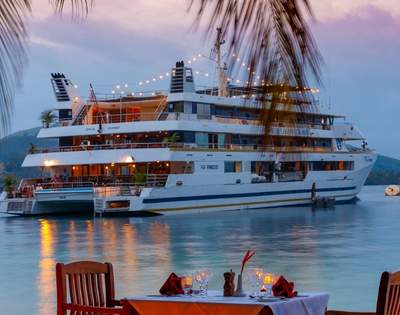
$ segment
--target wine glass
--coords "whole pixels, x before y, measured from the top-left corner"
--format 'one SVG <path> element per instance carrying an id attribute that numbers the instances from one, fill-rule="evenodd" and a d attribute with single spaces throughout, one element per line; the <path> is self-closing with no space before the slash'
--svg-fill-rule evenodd
<path id="1" fill-rule="evenodd" d="M 205 296 L 207 295 L 208 285 L 209 279 L 210 279 L 212 275 L 211 271 L 207 270 L 201 270 L 203 271 L 198 271 L 195 276 L 195 279 L 199 286 L 200 291 L 200 295 Z"/>
<path id="2" fill-rule="evenodd" d="M 193 275 L 186 275 L 181 277 L 181 285 L 184 292 L 184 294 L 189 294 L 192 289 L 193 285 Z"/>
<path id="3" fill-rule="evenodd" d="M 275 278 L 274 274 L 270 273 L 264 273 L 263 278 L 263 285 L 266 290 L 266 295 L 268 296 L 272 296 L 272 287 L 275 280 Z"/>
<path id="4" fill-rule="evenodd" d="M 262 268 L 248 268 L 246 272 L 247 275 L 250 280 L 251 284 L 254 289 L 254 291 L 253 295 L 255 296 L 259 296 L 261 289 L 263 285 L 263 278 L 264 272 Z"/>

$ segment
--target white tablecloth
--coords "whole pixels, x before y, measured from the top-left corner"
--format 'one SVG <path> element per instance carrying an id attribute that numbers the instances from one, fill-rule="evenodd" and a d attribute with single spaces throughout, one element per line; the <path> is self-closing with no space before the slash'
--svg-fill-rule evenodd
<path id="1" fill-rule="evenodd" d="M 329 295 L 324 293 L 306 293 L 302 294 L 298 297 L 289 299 L 285 299 L 274 302 L 258 302 L 255 298 L 245 297 L 225 297 L 219 292 L 210 290 L 208 296 L 204 297 L 194 296 L 175 296 L 169 297 L 157 295 L 135 296 L 127 298 L 131 305 L 137 308 L 141 308 L 142 305 L 152 301 L 162 307 L 162 302 L 189 303 L 200 307 L 193 308 L 195 314 L 208 314 L 207 309 L 203 304 L 215 304 L 228 305 L 231 307 L 234 305 L 249 306 L 249 307 L 253 306 L 255 311 L 260 310 L 265 306 L 268 306 L 272 311 L 274 315 L 324 315 L 329 299 Z M 139 315 L 151 315 L 146 313 L 145 308 L 143 308 Z M 141 305 L 140 302 L 147 302 Z"/>

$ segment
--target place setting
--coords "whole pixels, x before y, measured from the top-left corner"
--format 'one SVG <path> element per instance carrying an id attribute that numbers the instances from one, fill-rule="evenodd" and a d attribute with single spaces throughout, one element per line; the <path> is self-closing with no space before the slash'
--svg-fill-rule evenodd
<path id="1" fill-rule="evenodd" d="M 327 306 L 329 295 L 324 293 L 303 294 L 299 295 L 295 288 L 295 284 L 279 274 L 275 274 L 261 267 L 248 266 L 251 259 L 255 256 L 255 252 L 249 250 L 245 254 L 241 264 L 240 272 L 236 274 L 232 269 L 220 275 L 209 269 L 203 269 L 190 273 L 171 273 L 156 294 L 137 296 L 126 299 L 138 314 L 157 314 L 152 311 L 159 309 L 167 310 L 171 314 L 180 314 L 181 311 L 190 309 L 195 315 L 199 308 L 204 310 L 204 314 L 212 314 L 212 310 L 218 310 L 218 314 L 232 314 L 233 309 L 235 314 L 273 314 L 322 315 Z M 220 290 L 209 290 L 210 280 L 215 277 L 220 277 Z"/>

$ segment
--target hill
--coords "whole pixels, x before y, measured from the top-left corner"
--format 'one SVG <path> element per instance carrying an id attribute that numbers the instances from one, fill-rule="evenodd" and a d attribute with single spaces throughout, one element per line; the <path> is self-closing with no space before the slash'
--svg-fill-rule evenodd
<path id="1" fill-rule="evenodd" d="M 400 160 L 382 155 L 378 155 L 377 161 L 376 162 L 366 182 L 366 185 L 381 185 L 396 184 L 400 184 Z"/>
<path id="2" fill-rule="evenodd" d="M 37 139 L 36 137 L 40 129 L 39 127 L 17 132 L 1 139 L 0 140 L 0 173 L 9 173 L 14 174 L 19 178 L 26 178 L 40 176 L 40 168 L 20 168 L 31 142 L 37 147 L 48 147 L 57 146 L 58 141 L 54 139 Z M 367 185 L 377 185 L 400 184 L 400 160 L 382 155 L 379 155 L 373 169 L 366 182 Z"/>
<path id="3" fill-rule="evenodd" d="M 39 127 L 16 132 L 0 139 L 0 173 L 7 173 L 14 174 L 19 178 L 24 178 L 35 177 L 40 175 L 40 168 L 22 168 L 21 165 L 31 142 L 37 147 L 46 147 L 57 146 L 58 141 L 54 139 L 37 139 L 36 137 L 40 129 Z"/>

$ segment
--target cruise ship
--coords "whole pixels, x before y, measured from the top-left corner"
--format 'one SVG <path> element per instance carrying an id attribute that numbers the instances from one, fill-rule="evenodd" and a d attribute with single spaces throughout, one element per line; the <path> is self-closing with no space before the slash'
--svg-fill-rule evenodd
<path id="1" fill-rule="evenodd" d="M 279 85 L 258 84 L 250 87 L 228 84 L 223 67 L 219 67 L 220 81 L 217 87 L 196 88 L 193 69 L 180 60 L 167 75 L 170 81 L 169 91 L 117 93 L 98 96 L 91 86 L 88 100 L 80 96 L 77 86 L 62 73 L 52 73 L 51 81 L 57 102 L 54 111 L 58 117 L 57 122 L 41 129 L 37 138 L 58 138 L 58 146 L 51 148 L 34 148 L 25 158 L 21 167 L 36 167 L 42 170 L 42 178 L 22 179 L 16 192 L 10 194 L 2 193 L 0 209 L 8 214 L 31 215 L 83 212 L 104 216 L 126 216 L 250 209 L 311 204 L 318 198 L 328 198 L 337 202 L 353 201 L 361 189 L 376 159 L 376 153 L 368 147 L 361 132 L 342 115 L 335 114 L 331 109 L 321 105 L 315 96 L 316 89 Z M 264 130 L 259 121 L 261 113 L 268 113 L 268 101 L 261 92 L 267 90 L 279 95 L 268 137 L 264 136 Z"/>

